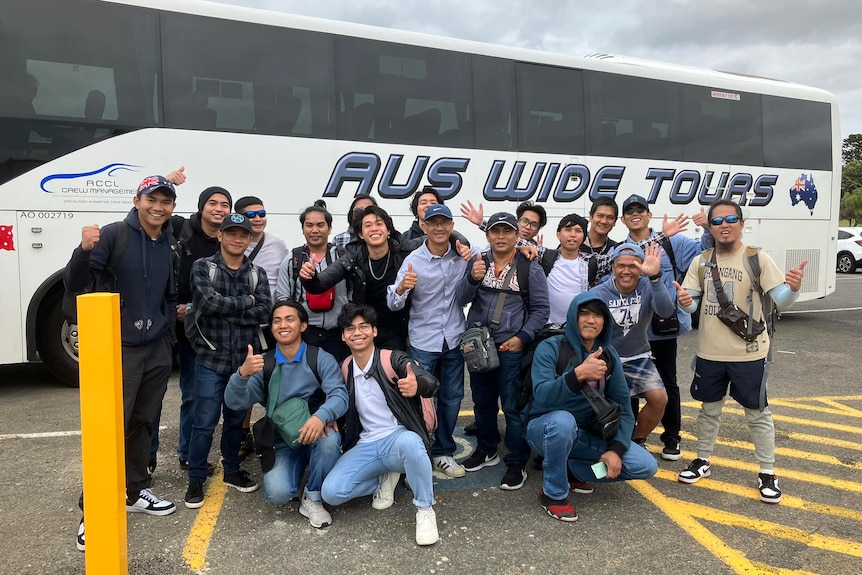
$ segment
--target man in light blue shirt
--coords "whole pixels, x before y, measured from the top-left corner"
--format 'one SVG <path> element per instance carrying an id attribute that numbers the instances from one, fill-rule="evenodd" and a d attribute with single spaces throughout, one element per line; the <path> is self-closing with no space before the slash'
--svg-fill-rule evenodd
<path id="1" fill-rule="evenodd" d="M 423 369 L 433 374 L 438 366 L 440 384 L 437 406 L 438 427 L 431 450 L 435 473 L 449 478 L 464 477 L 465 469 L 454 460 L 455 445 L 453 434 L 464 393 L 464 365 L 459 346 L 460 338 L 466 327 L 463 309 L 455 300 L 456 286 L 467 271 L 467 261 L 472 255 L 470 248 L 457 242 L 458 251 L 451 249 L 450 238 L 454 225 L 450 209 L 442 204 L 435 204 L 427 208 L 423 225 L 426 235 L 425 242 L 405 258 L 393 284 L 387 289 L 387 306 L 394 311 L 402 310 L 409 303 L 410 318 L 408 323 L 409 355 L 419 363 Z"/>

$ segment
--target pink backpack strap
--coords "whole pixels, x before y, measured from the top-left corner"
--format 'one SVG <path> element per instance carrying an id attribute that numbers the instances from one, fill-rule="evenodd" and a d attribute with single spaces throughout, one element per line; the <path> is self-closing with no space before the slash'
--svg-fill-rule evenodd
<path id="1" fill-rule="evenodd" d="M 434 433 L 438 426 L 436 408 L 436 402 L 434 398 L 428 398 L 420 396 L 421 405 L 426 429 L 429 435 Z M 387 377 L 392 381 L 397 381 L 399 378 L 392 365 L 392 354 L 391 350 L 385 349 L 380 349 L 380 360 Z"/>

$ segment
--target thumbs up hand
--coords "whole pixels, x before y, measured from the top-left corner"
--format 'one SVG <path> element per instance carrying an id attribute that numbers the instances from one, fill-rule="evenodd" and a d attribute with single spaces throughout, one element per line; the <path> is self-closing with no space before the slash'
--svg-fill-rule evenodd
<path id="1" fill-rule="evenodd" d="M 808 264 L 808 260 L 806 259 L 801 262 L 799 266 L 788 270 L 785 277 L 785 281 L 792 291 L 797 292 L 799 291 L 804 275 L 804 267 Z"/>
<path id="2" fill-rule="evenodd" d="M 470 247 L 465 245 L 460 242 L 460 240 L 456 240 L 456 251 L 465 261 L 469 262 L 472 257 L 472 253 Z"/>
<path id="3" fill-rule="evenodd" d="M 695 225 L 699 227 L 708 229 L 708 223 L 705 208 L 701 205 L 699 213 L 694 214 L 691 218 Z"/>
<path id="4" fill-rule="evenodd" d="M 406 369 L 406 376 L 397 380 L 397 385 L 401 394 L 405 397 L 414 397 L 418 391 L 418 384 L 413 369 L 412 362 L 408 362 Z"/>
<path id="5" fill-rule="evenodd" d="M 403 295 L 407 291 L 412 290 L 416 285 L 418 277 L 416 273 L 413 270 L 413 264 L 408 262 L 407 272 L 405 274 L 396 291 L 397 291 L 398 295 Z"/>
<path id="6" fill-rule="evenodd" d="M 262 372 L 264 365 L 264 360 L 262 354 L 255 354 L 252 345 L 249 343 L 248 348 L 247 355 L 243 363 L 238 370 L 240 377 L 246 379 L 257 373 Z"/>
<path id="7" fill-rule="evenodd" d="M 596 351 L 588 355 L 586 359 L 575 369 L 576 375 L 579 381 L 589 381 L 601 379 L 607 372 L 607 364 L 601 357 L 603 350 L 600 346 Z"/>

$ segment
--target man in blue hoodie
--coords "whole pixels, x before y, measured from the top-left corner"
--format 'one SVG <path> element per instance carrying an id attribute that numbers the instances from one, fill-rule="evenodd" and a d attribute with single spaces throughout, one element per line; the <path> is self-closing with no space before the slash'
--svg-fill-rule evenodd
<path id="1" fill-rule="evenodd" d="M 597 481 L 614 481 L 651 478 L 657 471 L 656 461 L 644 448 L 630 440 L 635 425 L 629 402 L 629 392 L 619 356 L 610 343 L 614 322 L 608 307 L 595 293 L 585 292 L 575 297 L 569 307 L 565 334 L 547 339 L 537 346 L 532 366 L 533 398 L 526 427 L 527 442 L 543 457 L 543 487 L 539 496 L 541 505 L 551 517 L 568 522 L 577 520 L 577 513 L 567 499 L 571 481 L 569 471 L 579 478 L 593 478 Z M 587 431 L 594 414 L 593 410 L 582 390 L 587 385 L 622 407 L 622 415 L 619 427 L 614 437 L 607 441 Z M 572 356 L 561 374 L 556 372 L 563 337 L 568 341 Z M 607 470 L 606 476 L 598 477 L 592 466 L 600 461 Z"/>
<path id="2" fill-rule="evenodd" d="M 145 179 L 138 188 L 133 207 L 124 220 L 102 227 L 91 225 L 83 227 L 81 244 L 75 249 L 64 273 L 64 281 L 67 291 L 81 292 L 105 274 L 115 246 L 124 251 L 114 272 L 116 291 L 120 293 L 124 415 L 127 511 L 167 516 L 175 511 L 175 505 L 156 496 L 149 490 L 150 480 L 147 470 L 154 421 L 161 405 L 172 367 L 173 326 L 176 316 L 178 262 L 170 219 L 175 206 L 176 192 L 173 184 L 162 176 L 152 176 Z M 77 536 L 77 549 L 84 551 L 84 530 L 82 517 Z M 124 249 L 117 245 L 120 234 L 126 238 Z"/>

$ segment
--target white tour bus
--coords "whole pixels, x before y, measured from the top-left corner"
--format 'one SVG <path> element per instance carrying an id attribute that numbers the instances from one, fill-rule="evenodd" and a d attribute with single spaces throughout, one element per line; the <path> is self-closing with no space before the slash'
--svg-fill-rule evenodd
<path id="1" fill-rule="evenodd" d="M 333 234 L 345 230 L 347 206 L 357 192 L 374 194 L 403 230 L 411 224 L 407 198 L 422 185 L 433 185 L 457 212 L 460 202 L 484 203 L 485 213 L 511 209 L 527 198 L 546 207 L 551 220 L 544 234 L 548 244 L 559 217 L 569 212 L 587 213 L 592 200 L 604 194 L 620 202 L 634 192 L 649 198 L 656 228 L 663 214 L 695 213 L 718 197 L 740 202 L 747 217 L 745 241 L 765 248 L 783 269 L 809 259 L 801 299 L 819 298 L 834 291 L 841 155 L 837 105 L 830 93 L 786 82 L 608 56 L 578 58 L 188 0 L 32 0 L 6 3 L 0 15 L 0 266 L 6 279 L 0 285 L 0 321 L 4 329 L 0 364 L 42 360 L 62 381 L 76 382 L 76 330 L 61 315 L 62 271 L 85 225 L 119 220 L 130 210 L 136 186 L 145 176 L 185 166 L 189 181 L 179 189 L 177 213 L 193 213 L 199 192 L 208 185 L 224 185 L 234 196 L 260 195 L 271 215 L 268 228 L 296 246 L 302 241 L 296 214 L 322 196 L 335 217 Z M 460 217 L 456 227 L 478 243 L 483 236 Z M 611 237 L 621 239 L 626 233 L 620 224 Z"/>

